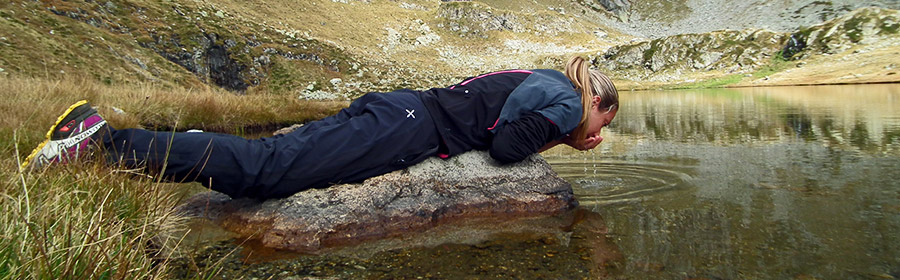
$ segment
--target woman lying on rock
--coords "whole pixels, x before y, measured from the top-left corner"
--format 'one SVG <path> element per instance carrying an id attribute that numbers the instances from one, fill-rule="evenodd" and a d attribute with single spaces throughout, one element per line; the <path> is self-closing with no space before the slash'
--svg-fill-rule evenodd
<path id="1" fill-rule="evenodd" d="M 261 139 L 247 139 L 232 135 L 209 133 L 180 133 L 149 131 L 140 129 L 112 129 L 85 100 L 74 104 L 58 120 L 48 133 L 48 139 L 39 145 L 26 160 L 23 167 L 38 168 L 52 162 L 66 162 L 98 145 L 106 151 L 108 162 L 132 167 L 145 167 L 147 173 L 160 174 L 167 180 L 179 182 L 192 180 L 235 198 L 249 197 L 261 199 L 285 197 L 309 188 L 320 188 L 339 183 L 354 182 L 414 165 L 432 156 L 447 158 L 471 150 L 488 150 L 493 158 L 502 163 L 515 162 L 561 143 L 583 150 L 591 149 L 601 143 L 600 131 L 613 120 L 617 112 L 618 98 L 617 91 L 610 79 L 598 71 L 589 69 L 584 58 L 574 57 L 567 62 L 565 74 L 552 70 L 511 70 L 489 73 L 466 79 L 456 85 L 424 91 L 402 90 L 386 93 L 369 93 L 359 98 L 335 115 L 309 123 L 290 133 Z"/>

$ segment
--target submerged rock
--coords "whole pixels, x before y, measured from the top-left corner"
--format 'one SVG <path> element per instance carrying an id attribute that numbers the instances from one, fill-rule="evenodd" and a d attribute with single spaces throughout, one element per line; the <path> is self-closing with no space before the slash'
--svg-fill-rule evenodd
<path id="1" fill-rule="evenodd" d="M 447 221 L 478 217 L 527 216 L 555 214 L 577 205 L 570 185 L 556 174 L 540 155 L 534 155 L 518 163 L 500 166 L 486 152 L 472 151 L 446 160 L 432 158 L 412 167 L 368 179 L 360 183 L 335 185 L 324 189 L 310 189 L 284 199 L 261 201 L 246 199 L 233 200 L 222 194 L 212 192 L 196 195 L 179 208 L 182 214 L 211 220 L 227 229 L 245 237 L 256 239 L 268 247 L 298 251 L 313 251 L 326 247 L 356 243 L 366 240 L 400 235 L 406 232 L 425 230 Z"/>

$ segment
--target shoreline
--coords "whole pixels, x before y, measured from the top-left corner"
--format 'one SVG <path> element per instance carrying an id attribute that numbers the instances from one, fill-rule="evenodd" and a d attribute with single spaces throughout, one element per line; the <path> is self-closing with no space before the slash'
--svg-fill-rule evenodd
<path id="1" fill-rule="evenodd" d="M 832 83 L 822 83 L 800 84 L 778 84 L 756 85 L 731 85 L 720 87 L 685 87 L 681 88 L 677 87 L 671 88 L 620 88 L 619 91 L 661 91 L 684 90 L 694 90 L 717 89 L 730 89 L 753 88 L 783 87 L 796 87 L 819 86 L 831 86 L 854 85 L 865 85 L 888 84 L 900 84 L 900 80 L 895 81 L 884 81 L 866 82 L 868 81 L 858 82 Z"/>

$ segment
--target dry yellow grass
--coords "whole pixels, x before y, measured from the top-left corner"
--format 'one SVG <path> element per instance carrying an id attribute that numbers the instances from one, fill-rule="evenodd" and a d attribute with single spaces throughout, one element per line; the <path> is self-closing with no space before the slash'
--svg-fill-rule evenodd
<path id="1" fill-rule="evenodd" d="M 182 197 L 197 189 L 184 186 L 158 182 L 150 178 L 134 176 L 98 161 L 88 161 L 65 165 L 56 165 L 43 170 L 22 173 L 18 167 L 20 162 L 42 138 L 59 113 L 77 100 L 87 99 L 100 109 L 114 127 L 155 126 L 230 131 L 256 126 L 300 122 L 328 115 L 345 104 L 338 102 L 321 103 L 289 100 L 282 96 L 264 95 L 240 96 L 208 89 L 192 90 L 162 89 L 147 85 L 127 85 L 109 86 L 90 79 L 51 80 L 0 77 L 0 86 L 3 90 L 0 105 L 0 154 L 0 215 L 0 279 L 84 279 L 107 278 L 126 279 L 167 278 L 168 261 L 161 253 L 157 244 L 178 244 L 180 236 L 168 234 L 182 223 L 173 213 L 174 207 Z M 210 271 L 196 271 L 199 278 L 216 272 Z M 123 109 L 125 114 L 114 113 L 112 107 Z"/>
<path id="2" fill-rule="evenodd" d="M 167 267 L 165 260 L 158 259 L 151 242 L 160 233 L 179 224 L 171 214 L 174 205 L 178 200 L 173 189 L 147 179 L 130 178 L 98 163 L 85 162 L 22 174 L 18 167 L 20 160 L 43 136 L 46 129 L 68 100 L 78 93 L 88 97 L 97 97 L 95 92 L 80 92 L 89 88 L 70 82 L 15 81 L 4 78 L 0 83 L 4 89 L 0 127 L 2 138 L 0 150 L 4 155 L 0 161 L 0 235 L 0 279 L 28 279 L 165 278 Z"/>
<path id="3" fill-rule="evenodd" d="M 789 69 L 770 75 L 768 79 L 762 78 L 744 81 L 734 86 L 781 86 L 804 85 L 841 84 L 892 83 L 900 82 L 900 75 L 898 75 L 900 64 L 900 45 L 896 45 L 900 40 L 895 39 L 891 41 L 878 42 L 885 46 L 873 47 L 862 45 L 855 46 L 846 51 L 832 55 L 814 55 L 802 61 L 792 61 Z"/>
<path id="4" fill-rule="evenodd" d="M 54 81 L 30 78 L 0 78 L 0 87 L 4 88 L 4 102 L 0 104 L 0 128 L 9 132 L 16 129 L 24 131 L 40 131 L 52 123 L 56 115 L 76 101 L 85 99 L 98 108 L 101 114 L 116 128 L 140 127 L 177 130 L 196 129 L 230 133 L 306 122 L 333 114 L 346 105 L 344 101 L 306 101 L 287 96 L 260 94 L 242 96 L 212 88 L 190 89 L 172 89 L 155 87 L 151 84 L 108 86 L 88 78 L 78 78 Z M 22 139 L 28 141 L 34 140 L 30 135 Z M 117 113 L 114 108 L 120 109 L 125 113 Z"/>

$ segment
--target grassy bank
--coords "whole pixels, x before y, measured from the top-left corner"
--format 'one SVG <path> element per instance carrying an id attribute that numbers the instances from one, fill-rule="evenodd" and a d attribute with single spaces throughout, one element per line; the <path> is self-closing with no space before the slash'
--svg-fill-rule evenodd
<path id="1" fill-rule="evenodd" d="M 178 244 L 179 236 L 165 237 L 167 232 L 181 225 L 180 219 L 173 215 L 173 208 L 186 193 L 185 186 L 158 182 L 151 178 L 133 175 L 100 162 L 83 162 L 26 173 L 18 171 L 19 163 L 42 138 L 59 113 L 77 100 L 89 99 L 116 128 L 143 126 L 180 130 L 191 128 L 222 132 L 245 131 L 249 128 L 301 122 L 331 114 L 345 104 L 337 102 L 325 103 L 304 102 L 273 95 L 240 96 L 208 90 L 161 89 L 150 86 L 111 86 L 85 79 L 54 81 L 26 78 L 0 78 L 3 100 L 0 104 L 0 152 L 4 155 L 0 161 L 0 279 L 84 279 L 107 278 L 126 279 L 167 278 L 168 262 L 157 245 L 163 243 Z M 198 278 L 215 271 L 197 271 Z"/>

